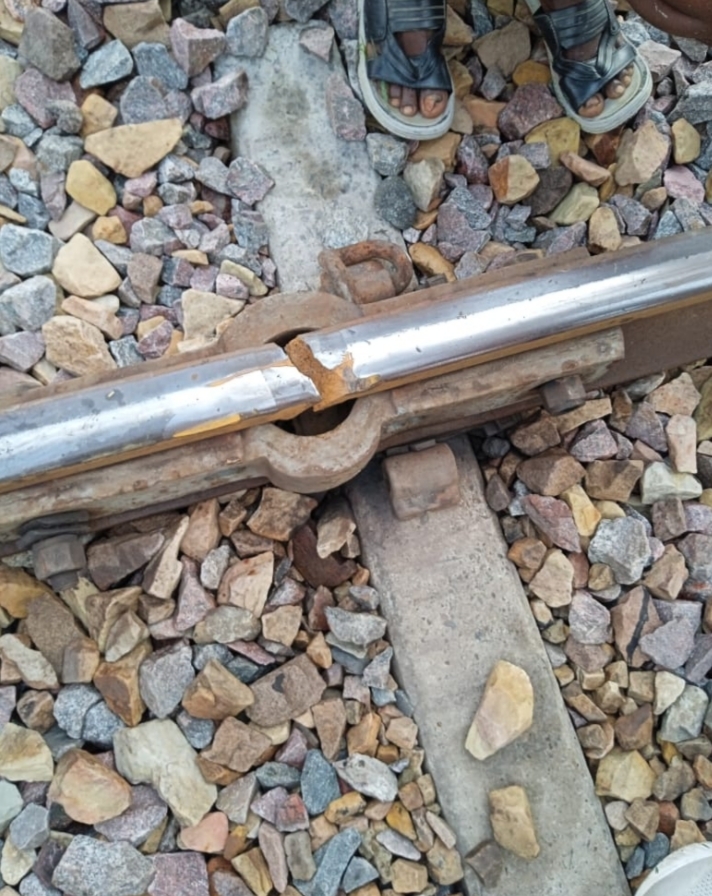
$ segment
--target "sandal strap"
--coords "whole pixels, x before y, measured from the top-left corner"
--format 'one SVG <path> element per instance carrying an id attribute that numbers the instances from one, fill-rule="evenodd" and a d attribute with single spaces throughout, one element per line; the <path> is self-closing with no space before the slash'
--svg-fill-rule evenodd
<path id="1" fill-rule="evenodd" d="M 363 24 L 366 42 L 376 45 L 378 55 L 367 61 L 368 79 L 386 82 L 416 89 L 452 90 L 452 83 L 447 64 L 441 52 L 446 23 L 446 0 L 365 0 Z M 423 53 L 415 56 L 407 56 L 394 36 L 398 33 L 414 30 L 429 30 L 431 35 Z"/>
<path id="2" fill-rule="evenodd" d="M 554 12 L 547 13 L 540 11 L 533 16 L 552 55 L 552 66 L 559 79 L 559 85 L 576 111 L 596 94 L 602 92 L 606 85 L 636 59 L 636 50 L 627 40 L 622 46 L 616 46 L 620 27 L 605 0 L 584 0 L 581 4 Z M 563 52 L 599 36 L 598 50 L 594 58 L 584 61 L 571 60 L 564 57 Z"/>
<path id="3" fill-rule="evenodd" d="M 445 28 L 446 14 L 445 4 L 432 0 L 388 0 L 387 6 L 390 30 L 393 34 L 409 31 L 421 30 L 438 31 Z"/>
<path id="4" fill-rule="evenodd" d="M 573 6 L 554 11 L 546 12 L 541 8 L 533 16 L 552 53 L 556 55 L 563 51 L 568 50 L 592 40 L 608 30 L 617 35 L 619 26 L 608 6 L 606 0 L 583 0 Z"/>

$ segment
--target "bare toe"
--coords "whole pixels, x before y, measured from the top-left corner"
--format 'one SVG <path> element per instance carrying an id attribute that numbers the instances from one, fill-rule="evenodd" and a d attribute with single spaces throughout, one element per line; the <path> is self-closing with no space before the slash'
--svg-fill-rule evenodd
<path id="1" fill-rule="evenodd" d="M 617 99 L 621 97 L 625 91 L 626 87 L 618 78 L 614 78 L 605 86 L 605 94 L 608 99 Z"/>
<path id="2" fill-rule="evenodd" d="M 445 91 L 429 89 L 424 89 L 419 92 L 419 109 L 423 117 L 430 119 L 435 118 L 441 115 L 445 109 L 448 99 L 448 95 Z"/>
<path id="3" fill-rule="evenodd" d="M 389 83 L 387 87 L 389 104 L 395 108 L 399 108 L 401 103 L 401 95 L 402 89 L 400 85 Z"/>
<path id="4" fill-rule="evenodd" d="M 417 95 L 415 89 L 404 87 L 402 88 L 401 97 L 400 110 L 404 116 L 414 116 L 417 110 Z"/>
<path id="5" fill-rule="evenodd" d="M 584 105 L 579 108 L 579 115 L 585 118 L 593 118 L 599 115 L 604 110 L 604 97 L 599 93 L 597 93 L 587 101 Z"/>

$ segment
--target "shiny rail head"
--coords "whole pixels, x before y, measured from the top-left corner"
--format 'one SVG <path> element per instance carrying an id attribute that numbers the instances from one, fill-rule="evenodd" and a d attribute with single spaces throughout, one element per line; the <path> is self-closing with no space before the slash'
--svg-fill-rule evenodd
<path id="1" fill-rule="evenodd" d="M 712 235 L 702 232 L 642 246 L 619 253 L 592 258 L 573 268 L 496 287 L 485 293 L 472 291 L 472 281 L 464 281 L 441 291 L 444 299 L 376 317 L 365 317 L 348 325 L 300 335 L 285 347 L 290 358 L 316 385 L 322 397 L 316 410 L 362 395 L 524 351 L 633 320 L 670 311 L 708 300 L 712 294 Z"/>
<path id="2" fill-rule="evenodd" d="M 67 474 L 83 467 L 89 469 L 181 444 L 263 423 L 295 416 L 316 404 L 320 397 L 315 385 L 290 362 L 283 350 L 274 344 L 201 361 L 198 365 L 154 372 L 150 377 L 135 375 L 59 395 L 27 399 L 0 414 L 0 491 L 25 483 Z"/>

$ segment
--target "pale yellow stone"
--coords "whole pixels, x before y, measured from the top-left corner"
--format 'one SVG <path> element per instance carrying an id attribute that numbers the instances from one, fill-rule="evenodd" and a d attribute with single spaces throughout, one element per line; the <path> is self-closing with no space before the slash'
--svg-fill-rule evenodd
<path id="1" fill-rule="evenodd" d="M 585 183 L 576 183 L 567 195 L 547 217 L 553 222 L 563 226 L 567 226 L 582 222 L 587 222 L 600 204 L 598 192 L 593 186 Z"/>
<path id="2" fill-rule="evenodd" d="M 568 152 L 578 153 L 581 137 L 581 130 L 579 124 L 568 118 L 560 118 L 548 121 L 536 126 L 525 137 L 525 143 L 546 142 L 549 148 L 552 165 L 556 167 L 560 164 L 561 153 Z"/>
<path id="3" fill-rule="evenodd" d="M 136 124 L 122 125 L 91 134 L 85 139 L 85 150 L 96 157 L 113 170 L 127 177 L 137 177 L 160 162 L 175 146 L 182 134 L 182 124 L 180 119 L 168 119 L 158 122 L 147 122 Z"/>
<path id="4" fill-rule="evenodd" d="M 8 221 L 20 224 L 26 224 L 27 220 L 24 216 L 10 208 L 0 203 L 0 217 Z M 0 59 L 5 58 L 0 55 Z"/>
<path id="5" fill-rule="evenodd" d="M 0 775 L 11 781 L 49 781 L 53 778 L 54 765 L 51 752 L 44 739 L 39 732 L 8 722 L 0 730 Z"/>
<path id="6" fill-rule="evenodd" d="M 631 803 L 635 798 L 648 799 L 651 795 L 656 776 L 654 771 L 638 751 L 624 751 L 616 748 L 600 761 L 595 780 L 596 792 L 598 796 L 624 800 Z"/>
<path id="7" fill-rule="evenodd" d="M 615 180 L 621 186 L 634 185 L 648 182 L 661 167 L 665 161 L 670 147 L 670 139 L 661 134 L 653 122 L 648 120 L 635 131 L 629 130 L 624 131 L 618 148 Z"/>
<path id="8" fill-rule="evenodd" d="M 267 292 L 267 288 L 255 273 L 247 267 L 231 261 L 225 258 L 220 265 L 220 272 L 234 277 L 244 283 L 252 296 L 259 297 L 264 296 Z"/>
<path id="9" fill-rule="evenodd" d="M 87 237 L 79 232 L 65 245 L 58 252 L 51 272 L 55 278 L 66 291 L 83 298 L 91 298 L 113 292 L 121 283 L 121 277 L 109 262 Z"/>
<path id="10" fill-rule="evenodd" d="M 84 140 L 90 135 L 111 128 L 118 114 L 118 109 L 98 94 L 89 94 L 80 107 L 83 117 L 83 124 L 80 133 Z"/>
<path id="11" fill-rule="evenodd" d="M 514 154 L 506 157 L 495 163 L 490 168 L 488 173 L 489 181 L 499 203 L 507 205 L 513 205 L 526 199 L 535 191 L 540 182 L 539 176 L 529 161 L 522 156 Z"/>
<path id="12" fill-rule="evenodd" d="M 482 699 L 466 738 L 465 748 L 476 759 L 483 760 L 493 755 L 526 732 L 532 726 L 534 707 L 534 692 L 529 677 L 523 669 L 502 659 L 494 666 L 488 678 Z"/>
<path id="13" fill-rule="evenodd" d="M 535 859 L 540 851 L 533 818 L 527 794 L 523 787 L 514 785 L 489 792 L 490 818 L 495 839 L 502 847 L 525 859 Z"/>
<path id="14" fill-rule="evenodd" d="M 90 323 L 71 316 L 55 316 L 42 326 L 42 332 L 46 347 L 46 355 L 49 361 L 59 368 L 78 376 L 116 369 L 116 363 L 110 354 L 101 331 Z"/>
<path id="15" fill-rule="evenodd" d="M 414 265 L 425 274 L 429 276 L 434 276 L 443 275 L 447 282 L 453 282 L 457 279 L 454 272 L 454 268 L 453 264 L 445 259 L 436 247 L 419 242 L 409 246 L 408 251 Z"/>
<path id="16" fill-rule="evenodd" d="M 81 159 L 73 162 L 70 166 L 67 175 L 65 186 L 66 192 L 75 200 L 98 215 L 103 215 L 116 205 L 117 199 L 115 189 L 109 180 L 88 160 Z"/>
<path id="17" fill-rule="evenodd" d="M 123 336 L 123 325 L 119 318 L 96 300 L 92 301 L 69 295 L 61 304 L 61 309 L 67 314 L 84 320 L 98 328 L 112 340 L 117 340 Z"/>
<path id="18" fill-rule="evenodd" d="M 563 491 L 560 496 L 571 509 L 575 525 L 580 535 L 586 537 L 592 536 L 595 532 L 601 517 L 601 513 L 594 505 L 581 485 L 577 484 Z"/>
<path id="19" fill-rule="evenodd" d="M 680 118 L 672 124 L 671 129 L 672 133 L 674 161 L 678 165 L 685 165 L 693 162 L 699 157 L 701 149 L 701 137 L 697 129 L 684 118 Z"/>
<path id="20" fill-rule="evenodd" d="M 541 568 L 532 579 L 529 585 L 530 591 L 550 607 L 557 607 L 566 606 L 571 603 L 573 592 L 574 569 L 571 563 L 562 551 L 554 549 L 547 556 Z"/>
<path id="21" fill-rule="evenodd" d="M 613 251 L 617 251 L 621 247 L 622 239 L 615 214 L 610 207 L 597 207 L 589 219 L 588 244 L 589 250 L 594 254 Z"/>
<path id="22" fill-rule="evenodd" d="M 103 241 L 110 242 L 117 245 L 125 245 L 128 241 L 128 236 L 122 221 L 119 217 L 115 216 L 102 216 L 96 219 L 91 228 L 91 236 L 94 241 Z"/>
<path id="23" fill-rule="evenodd" d="M 63 754 L 58 763 L 48 795 L 50 801 L 60 804 L 69 817 L 78 822 L 85 824 L 95 824 L 116 817 L 126 810 L 131 803 L 131 787 L 122 777 L 84 750 L 73 748 Z"/>
<path id="24" fill-rule="evenodd" d="M 208 337 L 213 336 L 217 327 L 221 322 L 238 314 L 244 306 L 244 301 L 231 299 L 209 292 L 189 289 L 184 291 L 182 296 L 183 324 L 186 338 L 191 339 L 199 336 Z"/>

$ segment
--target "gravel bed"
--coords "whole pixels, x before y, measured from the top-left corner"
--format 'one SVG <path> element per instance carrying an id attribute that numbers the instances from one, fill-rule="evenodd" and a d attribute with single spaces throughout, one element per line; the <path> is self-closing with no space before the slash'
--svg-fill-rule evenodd
<path id="1" fill-rule="evenodd" d="M 378 896 L 379 892 L 439 896 L 452 892 L 464 874 L 452 831 L 442 818 L 432 778 L 426 771 L 409 700 L 390 672 L 393 653 L 368 572 L 358 563 L 359 543 L 349 505 L 336 494 L 317 500 L 266 486 L 199 503 L 184 513 L 163 514 L 83 540 L 86 553 L 75 561 L 80 570 L 55 590 L 41 577 L 42 547 L 0 565 L 0 889 L 1 896 L 164 896 L 266 896 L 273 891 L 290 896 Z"/>
<path id="2" fill-rule="evenodd" d="M 690 843 L 712 839 L 712 468 L 712 365 L 702 362 L 683 370 L 649 377 L 605 394 L 591 394 L 583 407 L 554 418 L 539 410 L 512 428 L 492 425 L 476 436 L 490 507 L 499 513 L 511 560 L 517 567 L 600 796 L 627 875 L 634 887 L 671 851 Z"/>

